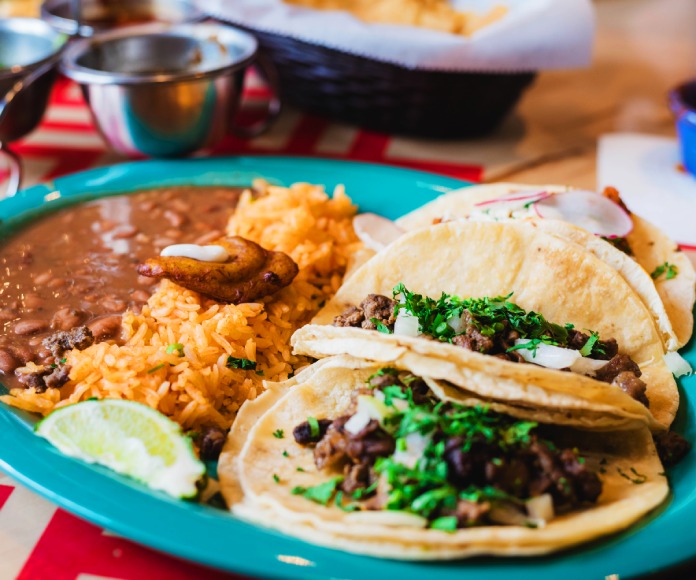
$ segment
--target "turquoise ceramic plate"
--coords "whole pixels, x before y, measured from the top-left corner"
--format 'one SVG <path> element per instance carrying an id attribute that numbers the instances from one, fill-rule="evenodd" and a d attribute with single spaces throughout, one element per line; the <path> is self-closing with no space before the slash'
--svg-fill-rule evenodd
<path id="1" fill-rule="evenodd" d="M 696 512 L 696 452 L 691 455 L 670 473 L 673 493 L 667 506 L 624 533 L 551 557 L 522 559 L 481 558 L 445 563 L 412 563 L 374 559 L 321 548 L 237 521 L 221 511 L 165 497 L 108 471 L 65 457 L 32 433 L 33 418 L 0 405 L 0 467 L 17 480 L 66 509 L 98 525 L 153 548 L 222 569 L 257 576 L 281 578 L 399 578 L 403 580 L 490 579 L 541 579 L 603 578 L 611 574 L 627 577 L 663 569 L 696 556 L 696 544 L 692 537 Z M 0 218 L 4 229 L 31 211 L 48 211 L 74 200 L 156 186 L 180 184 L 212 184 L 245 185 L 254 177 L 263 177 L 281 184 L 304 181 L 323 184 L 329 189 L 342 182 L 361 209 L 394 218 L 463 183 L 446 177 L 376 165 L 294 158 L 232 158 L 182 161 L 147 161 L 94 170 L 57 179 L 54 183 L 32 187 L 14 198 L 0 202 Z M 695 397 L 684 396 L 678 426 L 691 440 L 696 440 Z M 685 349 L 687 358 L 696 366 L 696 349 L 693 344 Z M 696 378 L 682 380 L 683 392 L 696 387 Z"/>

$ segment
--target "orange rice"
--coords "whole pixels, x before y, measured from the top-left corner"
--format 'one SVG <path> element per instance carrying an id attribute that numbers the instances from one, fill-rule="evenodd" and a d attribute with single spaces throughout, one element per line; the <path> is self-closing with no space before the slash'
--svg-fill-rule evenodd
<path id="1" fill-rule="evenodd" d="M 10 395 L 0 398 L 8 404 L 45 415 L 54 409 L 92 397 L 135 400 L 156 409 L 188 428 L 204 425 L 229 426 L 241 404 L 264 391 L 263 381 L 283 381 L 307 363 L 306 359 L 292 355 L 289 341 L 294 330 L 307 323 L 321 306 L 339 287 L 351 257 L 360 245 L 351 225 L 356 209 L 340 187 L 330 199 L 320 186 L 296 184 L 288 189 L 257 182 L 251 190 L 244 193 L 228 227 L 228 233 L 252 239 L 267 249 L 287 252 L 299 266 L 299 274 L 291 285 L 272 296 L 256 302 L 237 305 L 220 304 L 164 279 L 139 315 L 129 311 L 123 315 L 123 345 L 106 342 L 97 343 L 82 351 L 74 350 L 66 354 L 67 364 L 71 366 L 70 381 L 60 389 L 49 388 L 43 394 L 31 389 L 13 389 Z M 228 356 L 256 362 L 256 369 L 228 368 Z M 183 345 L 182 351 L 172 348 L 167 352 L 169 345 Z"/>

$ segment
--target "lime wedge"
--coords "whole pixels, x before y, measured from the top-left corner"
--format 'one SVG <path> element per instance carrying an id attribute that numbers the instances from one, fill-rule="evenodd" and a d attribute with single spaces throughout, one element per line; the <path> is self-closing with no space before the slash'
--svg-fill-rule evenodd
<path id="1" fill-rule="evenodd" d="M 140 481 L 152 488 L 163 491 L 175 497 L 186 498 L 194 496 L 197 492 L 196 483 L 206 471 L 204 465 L 196 456 L 190 439 L 184 436 L 179 425 L 151 408 L 136 402 L 113 399 L 85 401 L 56 410 L 36 425 L 35 432 L 45 438 L 66 455 L 78 458 L 89 463 L 96 463 Z"/>

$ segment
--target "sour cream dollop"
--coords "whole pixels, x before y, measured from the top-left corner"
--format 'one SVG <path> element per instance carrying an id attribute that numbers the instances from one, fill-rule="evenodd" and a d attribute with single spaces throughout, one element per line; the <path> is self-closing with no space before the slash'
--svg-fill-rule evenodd
<path id="1" fill-rule="evenodd" d="M 166 257 L 185 257 L 200 261 L 206 262 L 225 263 L 230 257 L 228 253 L 222 246 L 216 245 L 209 245 L 203 246 L 195 244 L 176 244 L 165 247 L 161 252 L 159 256 Z"/>

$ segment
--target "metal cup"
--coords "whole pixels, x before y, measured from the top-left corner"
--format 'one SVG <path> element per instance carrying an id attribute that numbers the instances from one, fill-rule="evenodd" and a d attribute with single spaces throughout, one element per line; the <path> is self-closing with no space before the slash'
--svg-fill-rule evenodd
<path id="1" fill-rule="evenodd" d="M 81 0 L 77 6 L 74 0 L 46 0 L 41 7 L 41 17 L 52 26 L 63 33 L 85 37 L 121 26 L 146 23 L 155 21 L 175 24 L 202 21 L 206 16 L 195 6 L 193 0 Z M 79 8 L 80 15 L 75 14 L 76 7 Z M 76 30 L 78 19 L 80 23 L 79 30 Z"/>
<path id="2" fill-rule="evenodd" d="M 107 143 L 116 151 L 129 155 L 142 154 L 155 157 L 169 157 L 185 155 L 214 145 L 230 132 L 243 132 L 234 121 L 239 108 L 245 72 L 257 58 L 257 43 L 253 36 L 228 26 L 213 24 L 191 24 L 172 26 L 151 24 L 112 31 L 74 42 L 66 49 L 61 68 L 66 75 L 80 84 L 97 126 Z M 268 118 L 244 135 L 257 134 L 266 128 L 279 111 L 279 101 L 275 98 L 270 102 Z"/>
<path id="3" fill-rule="evenodd" d="M 5 195 L 10 196 L 17 192 L 21 178 L 21 166 L 17 157 L 7 149 L 7 144 L 20 138 L 33 131 L 40 121 L 44 113 L 56 73 L 56 66 L 67 37 L 51 28 L 48 24 L 38 19 L 22 18 L 0 19 L 0 149 L 7 154 L 10 162 L 11 176 Z"/>

